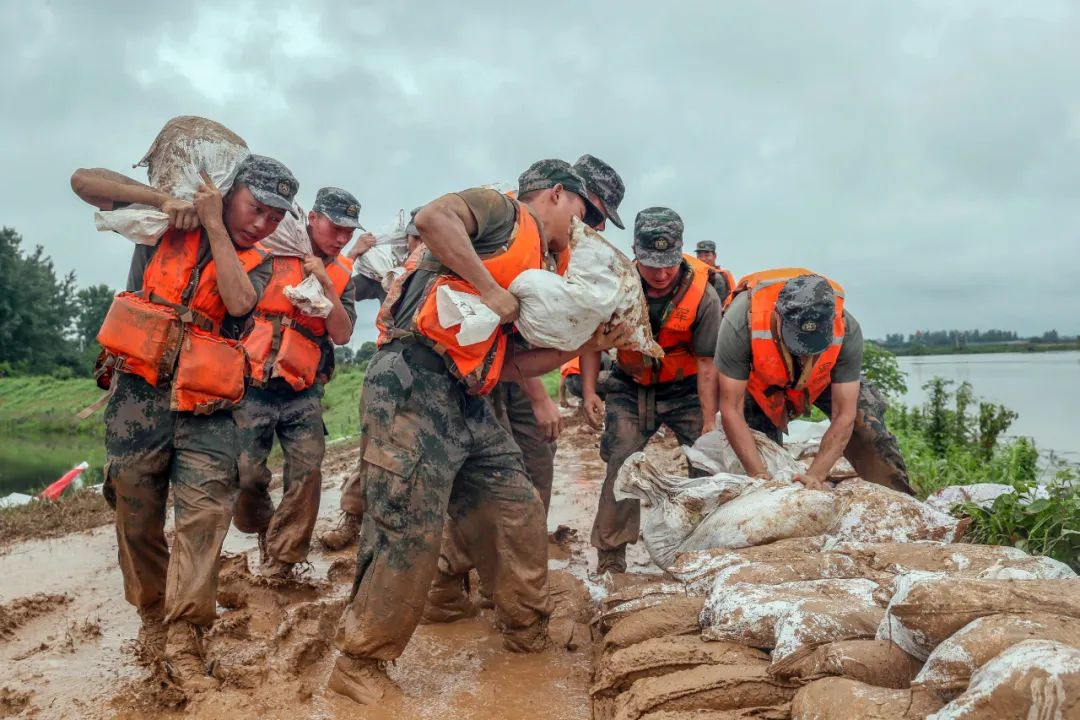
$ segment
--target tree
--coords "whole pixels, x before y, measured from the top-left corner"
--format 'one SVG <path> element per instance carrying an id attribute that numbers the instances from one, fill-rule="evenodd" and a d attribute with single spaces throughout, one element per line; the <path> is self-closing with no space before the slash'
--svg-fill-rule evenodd
<path id="1" fill-rule="evenodd" d="M 75 348 L 66 336 L 75 312 L 75 273 L 58 278 L 51 258 L 45 255 L 41 245 L 28 255 L 21 247 L 22 237 L 14 229 L 5 227 L 0 232 L 0 362 L 19 371 L 37 374 L 53 372 L 61 367 L 76 368 L 78 364 Z"/>
<path id="2" fill-rule="evenodd" d="M 100 284 L 80 289 L 76 295 L 76 305 L 75 332 L 76 340 L 82 350 L 97 347 L 96 336 L 112 303 L 115 294 L 113 290 L 106 285 Z"/>
<path id="3" fill-rule="evenodd" d="M 868 381 L 873 382 L 877 389 L 887 396 L 893 398 L 898 398 L 906 393 L 905 373 L 900 370 L 896 357 L 892 353 L 873 342 L 864 343 L 863 366 L 862 371 Z"/>

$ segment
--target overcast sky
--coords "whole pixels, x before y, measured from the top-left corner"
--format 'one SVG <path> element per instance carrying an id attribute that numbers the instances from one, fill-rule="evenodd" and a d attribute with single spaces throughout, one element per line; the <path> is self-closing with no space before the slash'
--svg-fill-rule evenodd
<path id="1" fill-rule="evenodd" d="M 1021 1 L 839 2 L 711 2 L 379 3 L 240 1 L 225 3 L 3 2 L 0 14 L 2 184 L 0 222 L 22 232 L 26 245 L 43 244 L 61 270 L 75 269 L 80 284 L 123 285 L 132 245 L 120 236 L 94 231 L 91 209 L 71 194 L 67 179 L 77 166 L 102 166 L 128 172 L 169 117 L 189 113 L 217 119 L 245 138 L 253 151 L 282 159 L 299 178 L 301 203 L 309 206 L 320 185 L 340 185 L 358 195 L 367 227 L 387 226 L 396 213 L 453 190 L 515 178 L 535 159 L 594 153 L 617 168 L 629 189 L 620 213 L 630 226 L 639 208 L 668 205 L 684 217 L 687 243 L 716 240 L 720 262 L 739 275 L 768 267 L 800 265 L 831 276 L 848 289 L 848 306 L 870 336 L 950 327 L 1080 332 L 1080 11 L 1069 3 Z M 357 340 L 373 339 L 374 302 L 360 306 Z M 627 250 L 631 235 L 611 227 L 606 235 Z"/>

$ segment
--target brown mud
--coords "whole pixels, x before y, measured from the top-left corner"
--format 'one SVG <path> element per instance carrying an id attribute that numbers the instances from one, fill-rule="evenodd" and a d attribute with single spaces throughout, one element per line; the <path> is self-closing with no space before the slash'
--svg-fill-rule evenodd
<path id="1" fill-rule="evenodd" d="M 490 610 L 450 625 L 421 625 L 404 653 L 387 671 L 403 690 L 403 698 L 365 709 L 324 689 L 334 655 L 331 638 L 352 583 L 355 547 L 331 553 L 313 543 L 309 569 L 296 580 L 272 581 L 257 576 L 258 553 L 254 536 L 231 530 L 225 542 L 219 597 L 219 619 L 207 637 L 207 658 L 222 683 L 221 690 L 188 696 L 170 683 L 153 662 L 139 661 L 137 613 L 124 599 L 111 525 L 50 540 L 32 540 L 7 547 L 0 564 L 0 717 L 51 718 L 283 718 L 360 718 L 378 720 L 473 718 L 480 720 L 588 720 L 593 648 L 590 624 L 604 595 L 657 574 L 640 542 L 628 552 L 630 574 L 616 583 L 590 575 L 596 554 L 587 541 L 604 470 L 598 454 L 598 433 L 574 417 L 561 437 L 549 523 L 550 584 L 556 610 L 549 627 L 553 646 L 539 655 L 515 655 L 504 651 Z M 355 442 L 332 443 L 324 465 L 324 489 L 316 535 L 337 523 L 340 482 L 355 461 Z M 649 451 L 672 469 L 681 463 L 673 438 L 664 436 Z"/>

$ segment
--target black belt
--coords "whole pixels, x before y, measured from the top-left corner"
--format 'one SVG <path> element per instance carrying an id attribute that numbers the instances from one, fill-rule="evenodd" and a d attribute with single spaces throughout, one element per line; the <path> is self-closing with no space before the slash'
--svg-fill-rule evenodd
<path id="1" fill-rule="evenodd" d="M 446 373 L 448 368 L 443 356 L 419 340 L 411 339 L 394 339 L 382 347 L 382 351 L 393 352 L 403 355 L 407 363 L 433 372 Z"/>

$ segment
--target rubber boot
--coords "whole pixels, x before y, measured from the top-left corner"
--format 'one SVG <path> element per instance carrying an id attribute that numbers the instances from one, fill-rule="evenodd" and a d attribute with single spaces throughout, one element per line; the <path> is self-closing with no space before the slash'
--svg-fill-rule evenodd
<path id="1" fill-rule="evenodd" d="M 152 663 L 163 657 L 165 650 L 167 633 L 161 606 L 159 605 L 139 612 L 141 623 L 137 638 L 138 646 L 137 657 L 144 663 Z"/>
<path id="2" fill-rule="evenodd" d="M 400 695 L 400 689 L 386 674 L 383 662 L 377 660 L 364 658 L 354 658 L 343 654 L 338 656 L 327 682 L 327 687 L 334 692 L 346 697 L 361 705 L 371 705 L 384 699 L 387 695 L 394 696 Z"/>
<path id="3" fill-rule="evenodd" d="M 503 645 L 506 650 L 517 653 L 535 653 L 543 651 L 551 644 L 547 629 L 549 620 L 545 617 L 544 620 L 528 628 L 512 630 L 502 629 Z"/>
<path id="4" fill-rule="evenodd" d="M 327 549 L 333 551 L 340 550 L 356 542 L 359 536 L 360 518 L 343 512 L 336 526 L 319 536 L 319 542 Z"/>
<path id="5" fill-rule="evenodd" d="M 625 544 L 616 549 L 612 550 L 608 550 L 598 549 L 597 575 L 602 575 L 606 573 L 625 573 L 627 566 L 625 555 Z"/>
<path id="6" fill-rule="evenodd" d="M 199 692 L 219 687 L 219 681 L 208 674 L 202 646 L 202 628 L 180 619 L 168 625 L 165 646 L 165 668 L 171 680 L 184 690 Z"/>
<path id="7" fill-rule="evenodd" d="M 477 614 L 477 610 L 469 598 L 468 587 L 468 575 L 451 575 L 442 570 L 443 559 L 440 557 L 439 566 L 430 586 L 421 620 L 422 624 L 449 623 L 473 617 Z"/>

